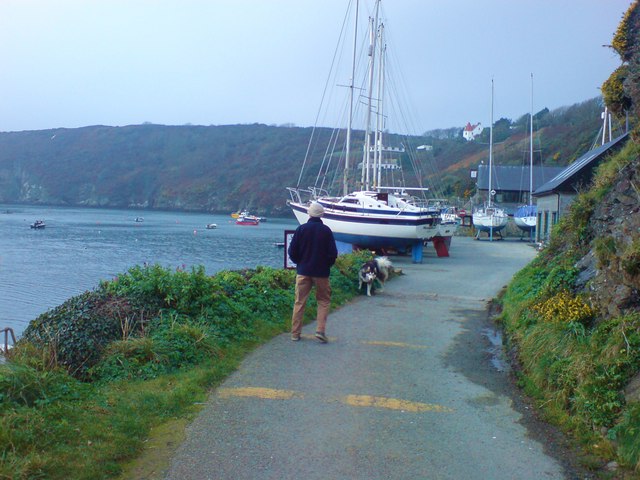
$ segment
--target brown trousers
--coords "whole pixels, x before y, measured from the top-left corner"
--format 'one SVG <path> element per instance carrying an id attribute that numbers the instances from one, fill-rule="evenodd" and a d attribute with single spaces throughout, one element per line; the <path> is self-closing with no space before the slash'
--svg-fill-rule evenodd
<path id="1" fill-rule="evenodd" d="M 300 335 L 302 328 L 304 312 L 309 295 L 313 286 L 315 285 L 315 296 L 317 303 L 317 324 L 316 331 L 325 333 L 327 319 L 330 307 L 331 293 L 329 278 L 304 276 L 305 275 L 296 275 L 295 300 L 293 309 L 291 334 Z"/>

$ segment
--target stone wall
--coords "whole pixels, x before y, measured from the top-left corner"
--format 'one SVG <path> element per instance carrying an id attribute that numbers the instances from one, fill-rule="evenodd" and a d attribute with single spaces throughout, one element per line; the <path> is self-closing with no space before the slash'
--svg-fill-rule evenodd
<path id="1" fill-rule="evenodd" d="M 580 283 L 604 317 L 612 317 L 633 312 L 640 312 L 640 159 L 636 159 L 620 171 L 614 185 L 597 205 L 590 221 L 590 226 L 594 240 L 590 251 L 577 266 L 581 269 Z"/>

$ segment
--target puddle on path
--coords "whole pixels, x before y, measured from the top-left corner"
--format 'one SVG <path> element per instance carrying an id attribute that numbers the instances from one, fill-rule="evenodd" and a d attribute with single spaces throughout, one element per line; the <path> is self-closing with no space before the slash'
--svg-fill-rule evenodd
<path id="1" fill-rule="evenodd" d="M 492 328 L 486 328 L 482 330 L 482 335 L 486 337 L 490 342 L 490 346 L 486 351 L 491 354 L 490 363 L 498 372 L 506 372 L 510 371 L 510 367 L 504 353 L 502 338 L 502 332 Z"/>

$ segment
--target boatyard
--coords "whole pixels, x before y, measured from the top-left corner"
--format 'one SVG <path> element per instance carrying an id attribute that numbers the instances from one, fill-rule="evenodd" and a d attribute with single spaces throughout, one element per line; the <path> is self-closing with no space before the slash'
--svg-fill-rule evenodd
<path id="1" fill-rule="evenodd" d="M 143 473 L 169 479 L 330 478 L 373 479 L 404 478 L 456 479 L 465 478 L 522 479 L 573 478 L 560 456 L 563 452 L 527 426 L 530 419 L 495 349 L 496 331 L 486 317 L 489 303 L 514 274 L 535 256 L 535 249 L 523 242 L 506 240 L 497 244 L 456 237 L 449 257 L 439 259 L 433 249 L 426 249 L 423 264 L 413 264 L 410 257 L 391 257 L 398 274 L 374 297 L 362 296 L 330 315 L 327 327 L 328 345 L 313 340 L 314 324 L 304 327 L 302 342 L 291 342 L 288 335 L 279 336 L 247 357 L 237 372 L 212 393 L 207 404 L 186 432 L 186 439 L 175 453 L 148 452 L 156 458 L 156 471 Z M 161 466 L 160 456 L 171 463 Z M 133 475 L 126 478 L 157 478 Z"/>
<path id="2" fill-rule="evenodd" d="M 640 480 L 640 0 L 596 2 L 470 2 L 461 9 L 454 3 L 341 0 L 330 2 L 251 2 L 251 8 L 232 2 L 134 2 L 48 2 L 0 2 L 0 15 L 5 18 L 2 87 L 6 91 L 0 136 L 0 479 L 236 480 L 461 480 Z"/>

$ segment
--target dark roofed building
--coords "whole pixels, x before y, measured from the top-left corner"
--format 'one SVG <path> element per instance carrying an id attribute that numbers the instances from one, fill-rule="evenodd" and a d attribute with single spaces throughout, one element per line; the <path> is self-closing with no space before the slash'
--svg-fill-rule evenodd
<path id="1" fill-rule="evenodd" d="M 628 138 L 628 132 L 597 148 L 590 150 L 548 181 L 535 190 L 533 194 L 537 204 L 537 216 L 536 241 L 540 242 L 549 240 L 551 227 L 556 224 L 572 202 L 580 189 L 588 186 L 592 180 L 594 170 L 608 155 L 616 152 L 623 146 Z"/>
<path id="2" fill-rule="evenodd" d="M 499 166 L 493 165 L 492 172 L 491 187 L 496 193 L 493 200 L 511 214 L 518 206 L 529 202 L 530 174 L 530 166 Z M 555 167 L 533 166 L 533 189 L 538 188 L 553 178 L 562 171 L 565 167 Z M 480 196 L 480 203 L 488 199 L 489 181 L 489 170 L 488 165 L 481 164 L 478 168 L 477 177 L 477 189 Z"/>

